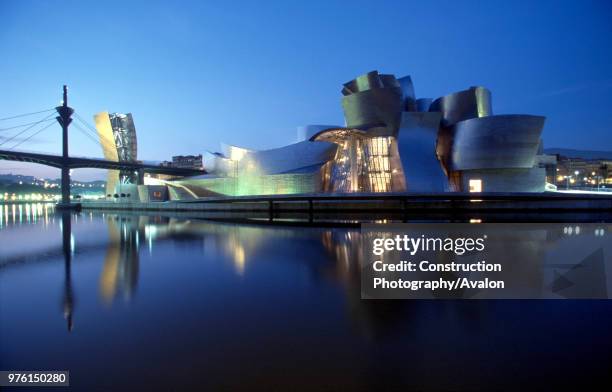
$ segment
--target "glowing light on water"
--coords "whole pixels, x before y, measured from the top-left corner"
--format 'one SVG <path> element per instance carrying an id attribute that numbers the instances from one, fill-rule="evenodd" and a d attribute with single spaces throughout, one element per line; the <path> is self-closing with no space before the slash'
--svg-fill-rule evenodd
<path id="1" fill-rule="evenodd" d="M 70 241 L 70 251 L 73 256 L 75 252 L 75 238 L 73 234 L 71 232 Z"/>
<path id="2" fill-rule="evenodd" d="M 236 271 L 240 276 L 244 275 L 245 269 L 245 251 L 241 244 L 237 243 L 235 247 L 233 252 L 234 264 Z"/>
<path id="3" fill-rule="evenodd" d="M 149 253 L 152 253 L 152 249 L 153 239 L 156 237 L 157 233 L 157 229 L 155 226 L 151 225 L 146 225 L 144 229 L 145 238 L 148 244 L 148 247 Z"/>

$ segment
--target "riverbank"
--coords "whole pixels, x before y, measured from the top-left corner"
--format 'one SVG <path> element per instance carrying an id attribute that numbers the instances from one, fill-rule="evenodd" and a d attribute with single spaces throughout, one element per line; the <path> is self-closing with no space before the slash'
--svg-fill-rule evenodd
<path id="1" fill-rule="evenodd" d="M 207 198 L 180 201 L 148 202 L 82 201 L 81 208 L 88 209 L 146 211 L 200 211 L 289 212 L 397 212 L 445 212 L 512 211 L 529 212 L 544 211 L 548 212 L 563 211 L 612 211 L 612 195 L 545 193 L 541 194 L 511 193 L 491 193 L 485 194 L 455 193 L 433 194 L 393 193 L 395 194 L 316 194 Z"/>

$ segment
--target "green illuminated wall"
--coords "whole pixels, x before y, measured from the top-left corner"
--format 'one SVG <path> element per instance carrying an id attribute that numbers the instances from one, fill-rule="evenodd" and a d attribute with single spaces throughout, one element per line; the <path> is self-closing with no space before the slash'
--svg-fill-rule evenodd
<path id="1" fill-rule="evenodd" d="M 199 188 L 221 195 L 234 196 L 266 195 L 281 194 L 290 194 L 313 193 L 320 192 L 321 188 L 319 173 L 297 174 L 282 174 L 274 175 L 231 177 L 200 179 L 176 181 L 181 184 Z"/>

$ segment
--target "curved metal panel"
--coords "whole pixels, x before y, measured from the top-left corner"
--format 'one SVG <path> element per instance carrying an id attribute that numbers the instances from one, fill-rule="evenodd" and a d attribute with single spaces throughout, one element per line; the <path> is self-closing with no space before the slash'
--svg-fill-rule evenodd
<path id="1" fill-rule="evenodd" d="M 297 136 L 298 142 L 308 140 L 312 140 L 312 137 L 326 130 L 333 129 L 342 128 L 341 126 L 333 125 L 316 125 L 312 124 L 310 125 L 302 126 L 298 127 L 297 132 Z"/>
<path id="2" fill-rule="evenodd" d="M 224 176 L 229 176 L 233 175 L 232 168 L 233 170 L 234 166 L 231 160 L 220 153 L 216 152 L 205 152 L 203 155 L 204 167 L 208 173 L 213 175 Z"/>
<path id="3" fill-rule="evenodd" d="M 541 116 L 521 115 L 498 115 L 471 119 L 459 122 L 453 127 L 452 146 L 450 153 L 449 168 L 453 170 L 461 170 L 507 168 L 530 168 L 534 166 L 536 155 L 545 118 Z"/>
<path id="4" fill-rule="evenodd" d="M 94 115 L 94 121 L 103 150 L 103 154 L 105 159 L 112 161 L 119 161 L 118 152 L 115 144 L 114 139 L 113 131 L 108 112 L 102 112 Z"/>
<path id="5" fill-rule="evenodd" d="M 378 71 L 371 71 L 363 75 L 359 76 L 351 81 L 344 84 L 342 91 L 343 95 L 348 95 L 360 92 L 362 92 L 374 89 L 389 88 L 400 88 L 400 85 L 397 80 L 393 75 L 383 74 L 379 74 Z"/>
<path id="6" fill-rule="evenodd" d="M 342 104 L 346 121 L 348 127 L 352 128 L 357 127 L 370 127 L 380 125 L 385 125 L 391 134 L 397 130 L 401 119 L 402 105 L 402 97 L 400 88 L 380 88 L 357 93 L 343 97 Z"/>
<path id="7" fill-rule="evenodd" d="M 337 148 L 336 144 L 328 142 L 317 142 L 305 141 L 274 149 L 247 153 L 238 163 L 238 175 L 259 175 L 276 174 L 296 172 L 310 172 L 317 171 L 321 166 L 334 157 Z"/>
<path id="8" fill-rule="evenodd" d="M 221 148 L 225 157 L 234 161 L 239 161 L 248 153 L 256 151 L 254 150 L 228 144 L 222 143 Z"/>
<path id="9" fill-rule="evenodd" d="M 137 158 L 137 140 L 135 127 L 131 113 L 124 114 L 120 113 L 114 113 L 109 115 L 110 122 L 112 127 L 119 159 L 119 161 L 135 161 Z"/>
<path id="10" fill-rule="evenodd" d="M 137 144 L 136 131 L 131 113 L 126 114 L 102 112 L 94 115 L 94 120 L 95 124 L 103 151 L 104 157 L 108 160 L 118 162 L 135 162 L 137 159 Z M 109 170 L 107 181 L 106 191 L 107 195 L 115 193 L 115 188 L 118 183 L 138 183 L 138 175 L 131 170 L 122 170 L 118 173 Z"/>
<path id="11" fill-rule="evenodd" d="M 413 112 L 411 111 L 416 111 L 417 106 L 416 105 L 416 100 L 413 82 L 410 76 L 407 76 L 397 79 L 402 91 L 403 110 Z"/>
<path id="12" fill-rule="evenodd" d="M 401 88 L 401 86 L 399 82 L 394 75 L 390 74 L 379 74 L 379 77 L 383 88 Z"/>
<path id="13" fill-rule="evenodd" d="M 412 112 L 405 112 L 402 117 L 402 121 L 397 138 L 397 144 L 401 166 L 405 179 L 407 192 L 442 192 L 448 190 L 448 182 L 441 165 L 436 156 L 436 143 L 441 114 L 437 112 L 426 113 Z"/>
<path id="14" fill-rule="evenodd" d="M 340 127 L 336 128 L 325 129 L 311 136 L 310 141 L 324 141 L 328 142 L 341 143 L 349 137 L 363 137 L 367 135 L 367 132 L 361 129 L 353 128 L 349 128 Z"/>
<path id="15" fill-rule="evenodd" d="M 433 99 L 431 98 L 421 98 L 416 100 L 416 111 L 421 112 L 428 112 L 433 101 Z"/>
<path id="16" fill-rule="evenodd" d="M 399 126 L 403 104 L 402 88 L 393 75 L 379 75 L 377 71 L 372 71 L 345 84 L 342 91 L 344 95 L 342 102 L 347 127 L 371 128 L 377 126 L 386 126 L 388 135 L 393 135 Z"/>
<path id="17" fill-rule="evenodd" d="M 443 127 L 451 126 L 461 121 L 473 118 L 483 117 L 492 115 L 491 98 L 491 94 L 489 90 L 483 87 L 471 87 L 470 89 L 458 92 L 437 99 L 430 105 L 429 112 L 442 112 L 442 118 L 441 122 Z"/>

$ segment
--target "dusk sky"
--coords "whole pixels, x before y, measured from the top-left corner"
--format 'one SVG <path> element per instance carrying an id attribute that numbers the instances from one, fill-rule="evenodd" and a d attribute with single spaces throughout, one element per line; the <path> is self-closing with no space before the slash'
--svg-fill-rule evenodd
<path id="1" fill-rule="evenodd" d="M 69 86 L 69 104 L 92 125 L 94 112 L 132 112 L 137 131 L 139 159 L 166 160 L 173 155 L 218 151 L 221 142 L 257 149 L 279 147 L 296 141 L 296 126 L 308 124 L 344 124 L 340 92 L 342 83 L 371 70 L 412 77 L 417 97 L 435 98 L 479 84 L 492 90 L 494 114 L 533 114 L 547 116 L 543 134 L 545 146 L 612 151 L 612 22 L 612 1 L 570 1 L 268 1 L 230 2 L 184 1 L 164 2 L 142 1 L 0 1 L 0 78 L 3 88 L 0 97 L 0 118 L 51 108 L 60 102 L 62 83 Z M 56 124 L 18 148 L 60 154 L 60 127 Z M 0 161 L 0 174 L 9 172 L 58 178 L 58 169 Z M 72 128 L 70 146 L 73 155 L 102 157 L 101 148 Z M 75 170 L 76 179 L 104 178 L 103 171 Z M 0 129 L 40 119 L 42 115 L 0 122 Z M 16 132 L 0 130 L 0 144 Z M 18 139 L 1 147 L 11 147 Z"/>

